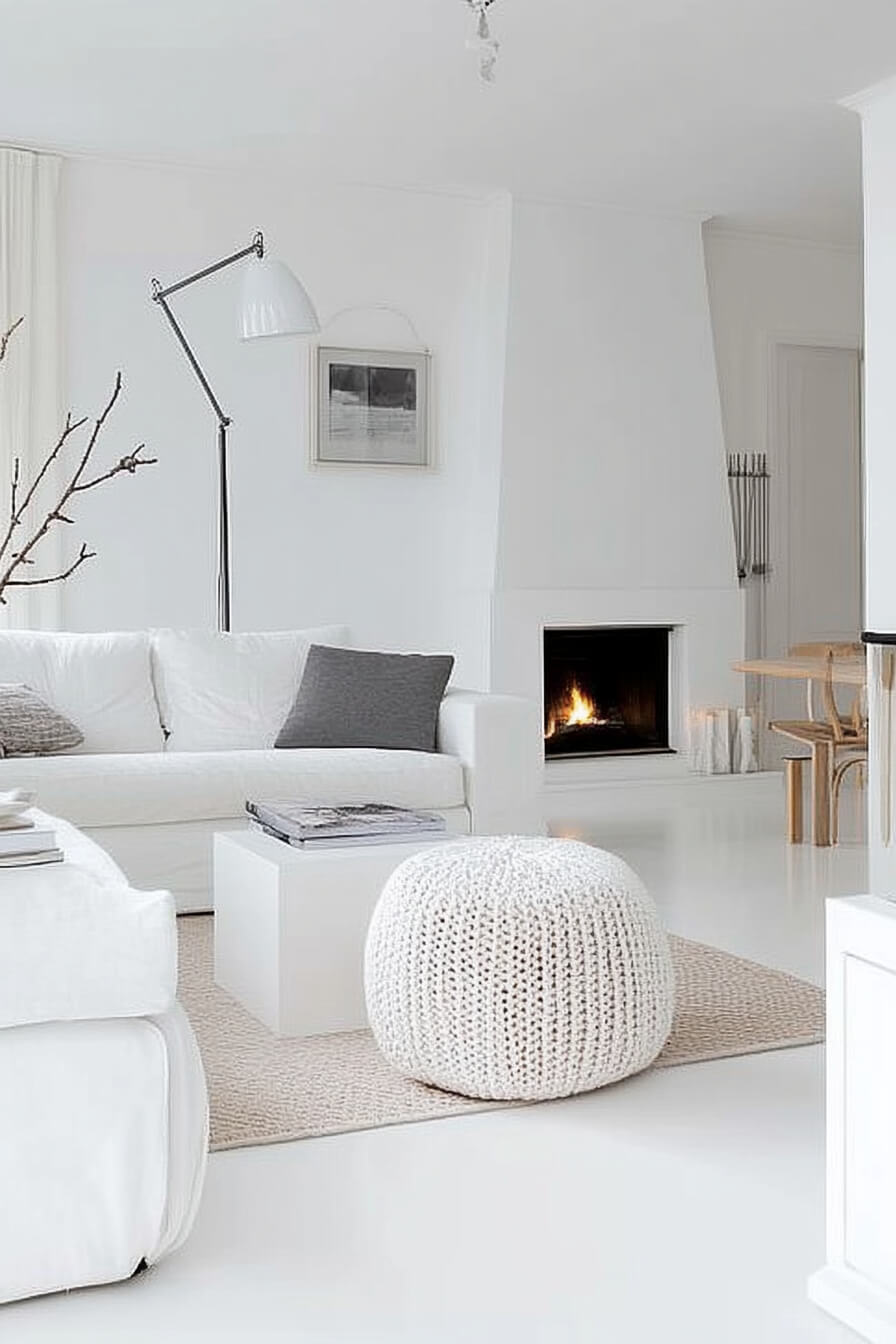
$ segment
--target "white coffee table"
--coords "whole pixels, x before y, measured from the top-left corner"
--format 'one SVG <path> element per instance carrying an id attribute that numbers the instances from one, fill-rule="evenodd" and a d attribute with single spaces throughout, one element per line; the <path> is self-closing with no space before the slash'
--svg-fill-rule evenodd
<path id="1" fill-rule="evenodd" d="M 345 1031 L 367 1026 L 363 979 L 363 952 L 370 917 L 386 879 L 404 858 L 442 843 L 442 839 L 397 844 L 306 850 L 295 848 L 256 831 L 217 833 L 214 839 L 215 981 L 277 1035 L 292 1036 Z"/>

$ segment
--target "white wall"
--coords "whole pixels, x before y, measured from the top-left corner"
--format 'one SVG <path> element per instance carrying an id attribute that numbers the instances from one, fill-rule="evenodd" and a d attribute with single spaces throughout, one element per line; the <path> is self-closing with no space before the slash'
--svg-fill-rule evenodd
<path id="1" fill-rule="evenodd" d="M 724 454 L 699 222 L 693 220 L 628 214 L 575 205 L 514 203 L 504 412 L 501 510 L 493 632 L 493 680 L 501 688 L 540 696 L 542 626 L 554 624 L 664 623 L 681 626 L 677 739 L 681 745 L 684 712 L 689 705 L 733 704 L 739 685 L 729 666 L 742 652 L 742 623 L 724 474 Z"/>
<path id="2" fill-rule="evenodd" d="M 232 472 L 235 629 L 347 620 L 361 644 L 456 651 L 459 681 L 540 696 L 542 624 L 667 621 L 680 627 L 680 706 L 736 702 L 740 690 L 729 664 L 743 651 L 742 604 L 735 580 L 720 415 L 700 229 L 697 220 L 613 212 L 584 206 L 369 189 L 300 190 L 286 181 L 78 160 L 65 165 L 62 239 L 67 390 L 76 409 L 99 407 L 119 366 L 127 389 L 104 450 L 108 460 L 144 439 L 160 465 L 81 503 L 84 532 L 100 554 L 65 590 L 65 622 L 72 629 L 213 623 L 215 471 L 214 420 L 148 290 L 151 276 L 170 281 L 247 241 L 257 227 L 305 282 L 324 319 L 344 308 L 360 309 L 324 328 L 323 342 L 402 346 L 414 340 L 402 317 L 373 310 L 379 304 L 405 312 L 435 356 L 438 471 L 312 470 L 307 463 L 307 354 L 299 342 L 240 344 L 232 329 L 237 272 L 226 272 L 176 297 L 177 310 L 232 418 Z"/>
<path id="3" fill-rule="evenodd" d="M 97 410 L 121 367 L 126 391 L 104 444 L 109 460 L 142 439 L 160 464 L 81 502 L 78 520 L 100 555 L 65 588 L 65 623 L 70 629 L 212 624 L 214 609 L 215 421 L 158 308 L 149 299 L 151 276 L 169 282 L 248 242 L 256 228 L 264 228 L 271 252 L 291 264 L 317 302 L 322 321 L 346 307 L 366 309 L 341 318 L 323 331 L 323 343 L 407 347 L 415 341 L 403 318 L 369 309 L 384 304 L 407 315 L 434 354 L 438 472 L 362 469 L 312 470 L 307 463 L 307 350 L 297 341 L 239 343 L 233 326 L 238 267 L 176 297 L 174 304 L 232 424 L 233 628 L 277 628 L 333 620 L 349 622 L 360 643 L 409 648 L 453 648 L 458 656 L 458 679 L 474 685 L 485 681 L 490 562 L 481 548 L 458 565 L 471 512 L 479 506 L 480 436 L 490 425 L 481 405 L 482 305 L 491 300 L 485 272 L 491 211 L 487 202 L 445 195 L 352 188 L 305 193 L 289 182 L 75 160 L 64 167 L 62 261 L 68 398 L 78 410 Z"/>
<path id="4" fill-rule="evenodd" d="M 773 341 L 824 345 L 840 343 L 860 346 L 862 329 L 862 262 L 857 248 L 738 233 L 707 227 L 704 231 L 706 262 L 726 447 L 731 454 L 763 451 L 767 448 L 770 347 Z"/>

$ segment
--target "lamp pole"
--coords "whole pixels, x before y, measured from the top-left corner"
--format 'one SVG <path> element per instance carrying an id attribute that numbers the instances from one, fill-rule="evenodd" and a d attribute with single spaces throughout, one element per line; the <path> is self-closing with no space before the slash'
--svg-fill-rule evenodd
<path id="1" fill-rule="evenodd" d="M 152 279 L 152 298 L 162 309 L 179 343 L 217 418 L 218 496 L 217 521 L 217 627 L 220 632 L 229 632 L 231 625 L 231 581 L 227 438 L 227 431 L 232 422 L 230 417 L 225 413 L 168 302 L 169 296 L 199 281 L 252 255 L 260 259 L 264 257 L 264 242 L 262 233 L 257 231 L 250 245 L 164 288 L 157 279 Z"/>

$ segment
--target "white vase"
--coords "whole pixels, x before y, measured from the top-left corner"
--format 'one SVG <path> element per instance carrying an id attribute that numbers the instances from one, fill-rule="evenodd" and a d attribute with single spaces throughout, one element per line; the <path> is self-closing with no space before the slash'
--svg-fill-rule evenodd
<path id="1" fill-rule="evenodd" d="M 736 725 L 733 748 L 733 770 L 737 773 L 748 773 L 756 771 L 758 767 L 756 733 L 756 712 L 747 708 L 739 708 L 736 713 Z"/>

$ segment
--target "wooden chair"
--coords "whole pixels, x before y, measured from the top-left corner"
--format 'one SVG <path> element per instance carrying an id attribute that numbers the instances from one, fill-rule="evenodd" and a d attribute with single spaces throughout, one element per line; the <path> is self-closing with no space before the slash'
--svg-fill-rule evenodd
<path id="1" fill-rule="evenodd" d="M 770 729 L 811 749 L 812 771 L 813 840 L 816 845 L 826 846 L 837 840 L 839 799 L 844 776 L 853 765 L 862 765 L 867 758 L 868 736 L 861 689 L 856 695 L 848 713 L 842 714 L 836 702 L 833 679 L 834 659 L 860 656 L 864 651 L 861 643 L 829 643 L 796 644 L 789 650 L 790 656 L 825 660 L 825 674 L 820 681 L 823 717 L 815 718 L 813 678 L 808 679 L 807 690 L 808 719 L 804 721 L 771 721 Z M 834 819 L 832 835 L 832 811 Z"/>

